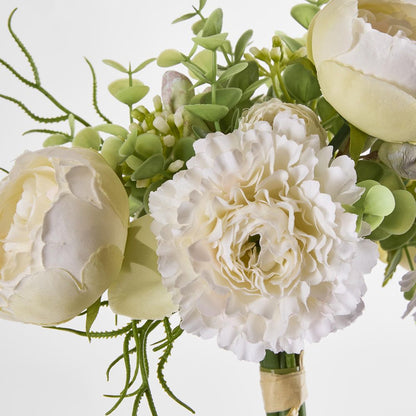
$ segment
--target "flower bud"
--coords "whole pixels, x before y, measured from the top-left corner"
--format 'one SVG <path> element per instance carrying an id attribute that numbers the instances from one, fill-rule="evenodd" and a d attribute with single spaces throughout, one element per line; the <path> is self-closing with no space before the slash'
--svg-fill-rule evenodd
<path id="1" fill-rule="evenodd" d="M 362 2 L 355 0 L 333 0 L 316 15 L 309 28 L 308 53 L 316 65 L 318 79 L 324 97 L 345 119 L 368 134 L 390 142 L 411 142 L 416 140 L 416 118 L 413 113 L 416 106 L 416 80 L 414 68 L 416 57 L 416 22 L 413 17 L 416 13 L 416 3 L 404 0 L 373 0 Z"/>
<path id="2" fill-rule="evenodd" d="M 188 104 L 194 95 L 194 90 L 193 90 L 191 81 L 184 75 L 178 72 L 174 71 L 168 71 L 163 75 L 162 84 L 162 100 L 165 107 L 167 109 L 172 113 L 174 113 L 181 106 Z"/>
<path id="3" fill-rule="evenodd" d="M 121 266 L 126 238 L 129 213 L 127 195 L 120 181 L 114 172 L 97 152 L 81 148 L 50 147 L 34 152 L 26 152 L 18 158 L 11 172 L 0 184 L 0 196 L 2 203 L 0 210 L 0 317 L 7 319 L 42 325 L 56 324 L 73 318 L 96 301 L 118 275 Z"/>

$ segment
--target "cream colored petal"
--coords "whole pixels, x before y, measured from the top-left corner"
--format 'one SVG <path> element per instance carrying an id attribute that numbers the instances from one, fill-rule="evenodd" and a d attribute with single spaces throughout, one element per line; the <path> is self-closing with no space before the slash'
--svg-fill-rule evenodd
<path id="1" fill-rule="evenodd" d="M 362 130 L 371 135 L 390 142 L 411 142 L 416 140 L 416 99 L 410 95 L 402 91 L 395 86 L 381 80 L 357 72 L 336 62 L 327 61 L 321 63 L 317 68 L 322 90 L 324 96 L 342 116 Z"/>
<path id="2" fill-rule="evenodd" d="M 60 269 L 50 269 L 33 274 L 24 278 L 15 289 L 15 293 L 8 299 L 8 306 L 0 311 L 0 316 L 10 319 L 40 325 L 48 325 L 62 323 L 77 315 L 99 298 L 109 285 L 112 276 L 117 275 L 122 259 L 122 254 L 117 247 L 112 246 L 101 249 L 91 256 L 83 271 L 85 282 L 83 286 L 67 271 Z"/>
<path id="3" fill-rule="evenodd" d="M 353 29 L 353 21 L 357 15 L 358 11 L 357 4 L 357 0 L 334 0 L 329 3 L 316 15 L 310 32 L 311 40 L 313 60 L 316 64 L 350 50 L 355 41 Z M 311 49 L 310 45 L 308 45 L 309 50 Z"/>
<path id="4" fill-rule="evenodd" d="M 114 313 L 128 316 L 134 319 L 161 319 L 172 314 L 177 310 L 177 306 L 173 304 L 171 298 L 166 289 L 162 284 L 162 279 L 157 269 L 156 240 L 150 229 L 152 220 L 148 215 L 132 222 L 129 227 L 128 235 L 125 253 L 125 257 L 119 277 L 110 287 L 108 292 L 109 302 L 110 306 Z"/>

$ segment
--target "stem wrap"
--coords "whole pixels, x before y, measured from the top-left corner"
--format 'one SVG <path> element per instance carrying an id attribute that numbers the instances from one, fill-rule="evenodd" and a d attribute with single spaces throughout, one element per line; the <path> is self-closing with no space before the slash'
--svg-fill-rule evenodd
<path id="1" fill-rule="evenodd" d="M 307 398 L 307 393 L 305 371 L 303 367 L 303 354 L 301 354 L 299 361 L 299 367 L 295 368 L 294 371 L 283 374 L 280 369 L 273 369 L 260 367 L 260 381 L 263 397 L 265 410 L 267 414 L 273 414 L 280 412 L 288 411 L 287 416 L 297 416 L 300 408 Z"/>

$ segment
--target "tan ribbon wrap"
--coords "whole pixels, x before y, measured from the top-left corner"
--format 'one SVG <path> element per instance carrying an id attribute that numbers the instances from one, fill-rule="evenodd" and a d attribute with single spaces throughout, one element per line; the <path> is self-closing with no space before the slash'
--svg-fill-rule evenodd
<path id="1" fill-rule="evenodd" d="M 303 368 L 302 358 L 300 361 L 300 371 L 287 374 L 279 374 L 261 369 L 260 374 L 260 383 L 263 395 L 264 405 L 266 413 L 270 413 L 282 411 L 290 410 L 288 416 L 297 416 L 300 406 L 306 401 L 307 395 L 306 381 L 305 372 Z"/>

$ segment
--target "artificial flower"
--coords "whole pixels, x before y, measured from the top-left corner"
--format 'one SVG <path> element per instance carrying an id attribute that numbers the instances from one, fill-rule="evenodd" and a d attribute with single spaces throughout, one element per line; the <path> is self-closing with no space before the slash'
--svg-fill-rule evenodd
<path id="1" fill-rule="evenodd" d="M 280 127 L 281 129 L 283 120 L 287 120 L 291 127 L 295 127 L 299 124 L 297 122 L 291 123 L 292 118 L 300 120 L 305 126 L 307 136 L 318 134 L 322 146 L 327 145 L 327 134 L 321 125 L 316 113 L 304 105 L 298 104 L 285 103 L 275 97 L 271 99 L 254 105 L 244 112 L 240 121 L 240 129 L 246 131 L 253 128 L 256 123 L 260 121 L 266 121 L 272 126 L 276 116 L 280 113 L 285 113 L 280 116 L 282 120 Z"/>
<path id="2" fill-rule="evenodd" d="M 323 10 L 316 15 L 309 28 L 309 54 L 315 63 L 322 92 L 327 101 L 347 120 L 368 134 L 389 142 L 408 142 L 416 140 L 416 119 L 414 115 L 416 108 L 416 83 L 414 75 L 414 62 L 416 58 L 416 22 L 413 17 L 416 13 L 416 2 L 412 0 L 372 0 L 368 1 L 348 0 L 332 0 Z"/>
<path id="3" fill-rule="evenodd" d="M 128 204 L 127 195 L 118 177 L 99 154 L 93 150 L 78 148 L 52 147 L 33 152 L 26 152 L 18 158 L 10 173 L 0 184 L 0 195 L 2 202 L 0 209 L 0 317 L 7 319 L 42 325 L 59 323 L 71 319 L 97 300 L 108 287 L 120 270 L 127 233 L 128 217 Z"/>
<path id="4" fill-rule="evenodd" d="M 119 276 L 110 287 L 108 293 L 109 305 L 114 313 L 141 320 L 146 319 L 158 320 L 171 315 L 178 308 L 173 303 L 167 290 L 162 284 L 161 277 L 157 269 L 156 240 L 150 229 L 151 217 L 146 215 L 134 220 L 129 226 L 128 234 L 123 263 Z"/>
<path id="5" fill-rule="evenodd" d="M 344 155 L 332 161 L 332 147 L 321 147 L 319 135 L 309 133 L 304 120 L 287 111 L 278 113 L 273 122 L 259 122 L 246 131 L 238 130 L 226 135 L 219 132 L 211 134 L 195 143 L 195 156 L 187 162 L 188 170 L 180 172 L 150 195 L 149 206 L 154 221 L 153 229 L 158 241 L 159 270 L 179 309 L 184 330 L 206 338 L 216 336 L 219 346 L 232 351 L 241 359 L 259 361 L 264 357 L 265 351 L 298 353 L 303 349 L 305 341 L 317 341 L 331 332 L 347 326 L 360 314 L 363 307 L 362 298 L 366 288 L 363 277 L 374 265 L 378 256 L 376 244 L 356 236 L 356 215 L 345 212 L 343 204 L 351 205 L 359 199 L 363 190 L 355 185 L 356 177 L 353 161 Z"/>

